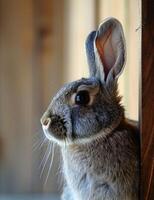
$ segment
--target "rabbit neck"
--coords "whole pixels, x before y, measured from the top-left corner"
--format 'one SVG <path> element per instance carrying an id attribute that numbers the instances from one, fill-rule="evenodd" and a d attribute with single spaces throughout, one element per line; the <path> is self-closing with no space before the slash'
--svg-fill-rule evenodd
<path id="1" fill-rule="evenodd" d="M 134 138 L 133 140 L 134 134 L 130 134 L 130 130 L 134 133 L 132 127 L 126 125 L 125 122 L 121 122 L 119 126 L 115 129 L 108 135 L 106 137 L 102 137 L 98 140 L 94 140 L 90 143 L 78 145 L 76 144 L 65 147 L 67 148 L 62 148 L 63 162 L 63 169 L 67 183 L 70 189 L 75 193 L 82 196 L 82 198 L 76 198 L 79 199 L 87 199 L 87 196 L 92 189 L 93 188 L 102 186 L 104 189 L 117 191 L 117 196 L 119 190 L 123 190 L 124 193 L 119 196 L 115 199 L 121 200 L 125 198 L 122 197 L 123 194 L 129 196 L 127 193 L 130 189 L 129 187 L 133 188 L 131 185 L 132 183 L 128 173 L 127 175 L 128 177 L 123 177 L 123 175 L 127 170 L 128 165 L 132 173 L 130 176 L 135 177 L 134 172 L 133 172 L 136 167 L 136 162 L 134 162 L 134 156 L 136 156 Z M 128 180 L 128 184 L 123 184 L 125 178 Z M 132 152 L 129 155 L 128 152 Z M 118 174 L 122 174 L 119 177 Z M 133 191 L 130 195 L 130 197 L 133 193 Z M 123 187 L 123 189 L 118 189 L 121 188 Z M 128 197 L 125 199 L 129 199 Z M 118 166 L 121 165 L 121 167 Z"/>

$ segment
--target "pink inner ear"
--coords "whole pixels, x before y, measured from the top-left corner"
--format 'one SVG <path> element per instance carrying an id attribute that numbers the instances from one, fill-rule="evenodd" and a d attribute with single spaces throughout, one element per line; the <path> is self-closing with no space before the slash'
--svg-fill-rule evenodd
<path id="1" fill-rule="evenodd" d="M 101 60 L 103 65 L 105 76 L 105 81 L 106 79 L 108 74 L 111 69 L 114 65 L 116 61 L 116 46 L 113 46 L 116 44 L 113 44 L 112 37 L 112 27 L 111 27 L 102 35 L 97 37 L 96 42 L 96 46 Z"/>

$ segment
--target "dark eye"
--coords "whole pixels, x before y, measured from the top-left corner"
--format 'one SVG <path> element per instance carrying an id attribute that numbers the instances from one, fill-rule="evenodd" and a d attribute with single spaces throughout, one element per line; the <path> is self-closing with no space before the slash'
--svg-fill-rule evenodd
<path id="1" fill-rule="evenodd" d="M 83 91 L 80 91 L 76 94 L 75 99 L 75 104 L 80 105 L 82 105 L 83 106 L 88 104 L 90 100 L 89 92 L 85 90 L 81 90 Z"/>

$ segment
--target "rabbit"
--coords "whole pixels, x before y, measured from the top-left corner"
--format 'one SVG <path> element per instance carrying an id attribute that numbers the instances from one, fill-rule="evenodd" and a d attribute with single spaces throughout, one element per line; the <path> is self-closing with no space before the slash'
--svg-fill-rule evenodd
<path id="1" fill-rule="evenodd" d="M 135 200 L 139 199 L 138 195 L 139 187 L 139 129 L 125 118 L 124 108 L 121 104 L 121 98 L 118 93 L 118 85 L 117 81 L 119 76 L 124 68 L 126 55 L 124 35 L 121 23 L 116 19 L 111 17 L 106 19 L 98 28 L 98 30 L 91 32 L 88 36 L 85 43 L 87 59 L 89 67 L 90 76 L 70 83 L 65 84 L 53 98 L 47 109 L 41 118 L 41 122 L 44 134 L 51 141 L 59 145 L 62 153 L 63 169 L 65 180 L 63 192 L 61 196 L 62 200 Z"/>

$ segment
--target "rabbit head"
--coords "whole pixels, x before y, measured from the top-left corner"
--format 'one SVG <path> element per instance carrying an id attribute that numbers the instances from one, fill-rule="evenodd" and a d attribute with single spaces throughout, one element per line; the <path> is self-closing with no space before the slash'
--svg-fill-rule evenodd
<path id="1" fill-rule="evenodd" d="M 119 21 L 113 18 L 108 18 L 100 25 L 97 31 L 94 31 L 89 34 L 86 41 L 86 50 L 88 63 L 89 65 L 90 77 L 81 79 L 67 84 L 62 87 L 59 92 L 55 95 L 46 111 L 40 120 L 45 134 L 48 139 L 56 142 L 61 145 L 66 144 L 79 143 L 91 141 L 95 138 L 102 137 L 109 133 L 117 126 L 118 126 L 121 120 L 124 116 L 124 110 L 120 103 L 120 98 L 117 91 L 117 80 L 124 67 L 125 55 L 125 41 L 122 27 Z"/>

